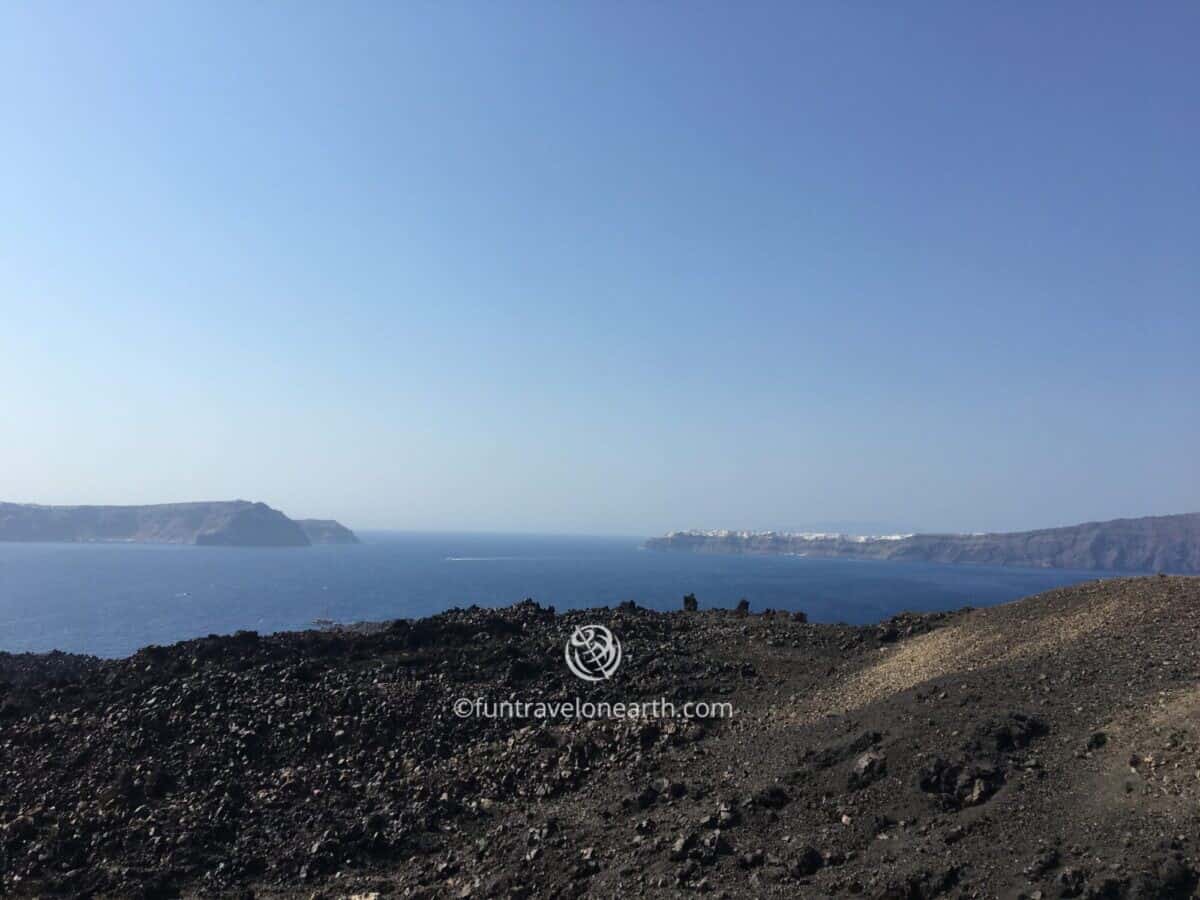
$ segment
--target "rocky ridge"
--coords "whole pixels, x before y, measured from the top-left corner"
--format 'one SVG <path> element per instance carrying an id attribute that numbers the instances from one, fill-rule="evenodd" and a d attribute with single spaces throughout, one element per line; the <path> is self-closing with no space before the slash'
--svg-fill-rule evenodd
<path id="1" fill-rule="evenodd" d="M 211 546 L 307 546 L 313 543 L 358 543 L 352 532 L 332 520 L 294 520 L 263 503 L 236 500 L 229 501 L 179 503 L 142 506 L 47 506 L 28 504 L 0 503 L 0 541 L 181 543 Z"/>
<path id="2" fill-rule="evenodd" d="M 1200 574 L 1200 513 L 1115 520 L 1025 532 L 965 534 L 918 534 L 869 537 L 835 534 L 735 531 L 680 531 L 646 541 L 645 547 L 652 550 L 716 553 L 784 554 L 820 558 L 854 558 L 1002 566 L 1045 567 L 1090 570 Z"/>

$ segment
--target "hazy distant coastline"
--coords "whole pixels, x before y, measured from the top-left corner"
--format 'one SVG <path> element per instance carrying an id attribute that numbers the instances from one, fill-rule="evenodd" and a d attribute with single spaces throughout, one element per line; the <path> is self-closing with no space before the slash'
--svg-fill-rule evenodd
<path id="1" fill-rule="evenodd" d="M 1129 571 L 1159 571 L 1183 574 L 1200 574 L 1200 513 L 1083 523 L 1072 526 L 1014 533 L 889 535 L 864 537 L 840 534 L 733 531 L 679 531 L 645 541 L 647 549 L 711 553 L 784 554 L 822 558 L 858 558 L 1012 566 Z"/>
<path id="2" fill-rule="evenodd" d="M 138 506 L 47 506 L 32 504 L 0 503 L 0 542 L 117 542 L 190 544 L 208 546 L 278 547 L 359 543 L 353 532 L 333 520 L 294 520 L 264 503 L 237 500 L 227 501 L 178 503 Z"/>

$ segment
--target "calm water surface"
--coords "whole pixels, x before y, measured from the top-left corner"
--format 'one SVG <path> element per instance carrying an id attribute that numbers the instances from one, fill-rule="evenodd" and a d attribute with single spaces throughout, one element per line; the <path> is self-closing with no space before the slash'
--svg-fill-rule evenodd
<path id="1" fill-rule="evenodd" d="M 775 557 L 745 557 L 653 552 L 639 549 L 641 539 L 366 532 L 361 545 L 268 549 L 141 545 L 0 544 L 0 651 L 43 651 L 57 649 L 108 656 L 127 655 L 142 646 L 243 629 L 264 632 L 309 627 L 316 617 L 346 622 L 429 615 L 453 607 L 506 605 L 528 597 L 561 609 L 611 605 L 630 599 L 657 609 L 678 609 L 682 595 L 694 591 L 703 607 L 732 606 L 744 595 L 755 608 L 805 610 L 814 622 L 871 622 L 903 610 L 935 610 L 990 605 L 1107 573 Z"/>

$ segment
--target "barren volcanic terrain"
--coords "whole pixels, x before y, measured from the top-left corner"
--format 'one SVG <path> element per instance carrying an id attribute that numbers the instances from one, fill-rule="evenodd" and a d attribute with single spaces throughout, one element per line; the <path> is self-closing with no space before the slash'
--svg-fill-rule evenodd
<path id="1" fill-rule="evenodd" d="M 500 610 L 458 610 L 420 621 L 262 637 L 249 632 L 147 649 L 118 662 L 65 656 L 0 656 L 0 891 L 14 895 L 134 896 L 669 897 L 702 893 L 728 897 L 1190 897 L 1200 870 L 1200 579 L 1154 576 L 1092 582 L 988 609 L 896 618 L 872 627 L 814 625 L 784 613 L 718 611 L 655 613 L 629 606 L 560 614 L 531 602 Z M 736 713 L 727 720 L 543 721 L 455 716 L 456 698 L 729 701 Z M 589 685 L 567 671 L 562 650 L 576 625 L 608 625 L 623 643 L 624 660 L 612 680 Z"/>

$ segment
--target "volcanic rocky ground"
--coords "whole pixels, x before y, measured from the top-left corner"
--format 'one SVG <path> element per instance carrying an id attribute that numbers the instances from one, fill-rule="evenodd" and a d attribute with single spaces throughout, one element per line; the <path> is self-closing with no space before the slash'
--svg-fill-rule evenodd
<path id="1" fill-rule="evenodd" d="M 894 619 L 873 627 L 812 625 L 785 614 L 715 611 L 662 614 L 629 607 L 564 614 L 528 602 L 500 610 L 471 609 L 365 629 L 209 638 L 147 649 L 119 662 L 58 655 L 0 657 L 0 891 L 11 895 L 307 897 L 667 897 L 707 893 L 717 897 L 1194 897 L 1200 865 L 1200 579 L 1151 577 L 1093 582 L 989 609 Z M 722 721 L 531 721 L 455 717 L 455 698 L 728 701 L 736 717 Z M 590 686 L 566 670 L 562 647 L 576 624 L 608 624 L 624 645 L 624 663 L 611 681 Z"/>

